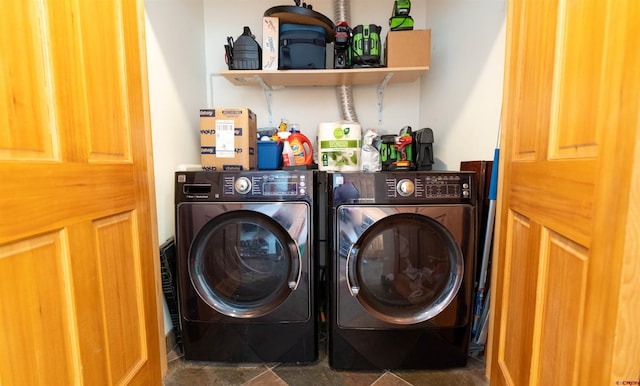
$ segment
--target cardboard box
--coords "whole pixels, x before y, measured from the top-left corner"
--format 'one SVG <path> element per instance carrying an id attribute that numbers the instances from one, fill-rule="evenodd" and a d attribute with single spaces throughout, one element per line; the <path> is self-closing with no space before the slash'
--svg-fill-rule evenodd
<path id="1" fill-rule="evenodd" d="M 386 38 L 384 51 L 385 53 L 385 63 L 387 67 L 428 67 L 430 64 L 430 50 L 431 30 L 408 30 L 406 31 L 389 31 Z"/>
<path id="2" fill-rule="evenodd" d="M 278 70 L 279 44 L 279 17 L 263 17 L 263 30 L 262 53 L 262 70 Z"/>
<path id="3" fill-rule="evenodd" d="M 204 170 L 255 170 L 257 166 L 257 117 L 249 108 L 217 108 L 215 109 L 200 109 L 201 156 L 201 162 Z"/>

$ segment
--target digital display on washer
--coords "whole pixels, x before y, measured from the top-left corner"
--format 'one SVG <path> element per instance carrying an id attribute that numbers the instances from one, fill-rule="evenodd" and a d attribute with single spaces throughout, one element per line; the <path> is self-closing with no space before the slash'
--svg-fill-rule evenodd
<path id="1" fill-rule="evenodd" d="M 267 196 L 284 195 L 297 195 L 298 189 L 297 183 L 282 181 L 276 181 L 272 182 L 266 182 L 262 185 L 263 195 Z"/>

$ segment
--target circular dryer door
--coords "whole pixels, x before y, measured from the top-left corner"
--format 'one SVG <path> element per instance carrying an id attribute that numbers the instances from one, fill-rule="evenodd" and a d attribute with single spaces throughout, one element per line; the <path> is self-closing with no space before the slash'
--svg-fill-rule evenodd
<path id="1" fill-rule="evenodd" d="M 210 221 L 201 229 L 190 248 L 188 266 L 190 279 L 197 293 L 207 304 L 220 313 L 231 317 L 242 318 L 255 318 L 269 314 L 287 299 L 291 292 L 296 289 L 300 279 L 301 259 L 296 243 L 280 224 L 270 217 L 262 213 L 244 210 L 229 212 L 216 217 Z"/>
<path id="2" fill-rule="evenodd" d="M 451 302 L 456 295 L 462 283 L 464 264 L 463 256 L 458 244 L 450 232 L 438 220 L 413 213 L 398 213 L 382 218 L 367 227 L 350 249 L 346 261 L 346 276 L 349 289 L 367 311 L 379 319 L 389 323 L 405 325 L 424 322 L 441 313 Z"/>

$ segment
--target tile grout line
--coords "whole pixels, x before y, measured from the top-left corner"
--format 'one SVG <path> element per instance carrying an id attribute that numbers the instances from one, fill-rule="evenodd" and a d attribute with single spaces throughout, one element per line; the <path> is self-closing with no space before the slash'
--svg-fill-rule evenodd
<path id="1" fill-rule="evenodd" d="M 281 380 L 286 384 L 283 379 L 279 377 L 273 370 L 275 368 L 280 364 L 278 363 L 273 366 L 269 366 L 265 365 L 264 367 L 265 367 L 264 371 L 261 372 L 252 378 L 242 384 L 242 385 L 246 385 L 251 383 L 251 382 L 264 375 L 268 373 L 271 373 Z"/>
<path id="2" fill-rule="evenodd" d="M 385 372 L 384 372 L 369 386 L 373 386 L 380 381 L 382 377 L 387 373 Z"/>
<path id="3" fill-rule="evenodd" d="M 408 385 L 411 386 L 413 385 L 401 377 L 396 374 L 392 372 L 388 372 L 396 378 L 402 381 Z"/>
<path id="4" fill-rule="evenodd" d="M 383 379 L 388 374 L 400 380 L 409 386 L 413 386 L 411 384 L 397 375 L 392 372 L 388 370 L 387 370 L 381 374 L 370 386 L 374 386 L 375 385 Z"/>

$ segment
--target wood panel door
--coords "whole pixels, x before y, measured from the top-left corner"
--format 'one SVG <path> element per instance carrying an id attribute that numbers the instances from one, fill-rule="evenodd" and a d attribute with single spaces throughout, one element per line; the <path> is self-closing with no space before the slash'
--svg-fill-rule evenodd
<path id="1" fill-rule="evenodd" d="M 0 385 L 64 385 L 161 384 L 159 317 L 158 254 L 144 40 L 143 1 L 25 0 L 4 0 L 0 18 Z"/>
<path id="2" fill-rule="evenodd" d="M 640 191 L 639 121 L 640 101 L 640 3 L 636 0 L 513 0 L 508 3 L 507 51 L 501 144 L 500 187 L 498 201 L 496 256 L 494 268 L 493 306 L 489 374 L 492 385 L 595 385 L 636 384 L 640 377 L 640 247 L 639 207 Z"/>

